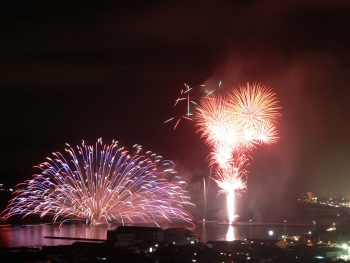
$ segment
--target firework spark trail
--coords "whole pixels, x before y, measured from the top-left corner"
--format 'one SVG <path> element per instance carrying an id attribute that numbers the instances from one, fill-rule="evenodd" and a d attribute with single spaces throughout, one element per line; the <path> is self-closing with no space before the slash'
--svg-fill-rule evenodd
<path id="1" fill-rule="evenodd" d="M 270 89 L 263 85 L 259 84 L 250 85 L 248 82 L 246 86 L 242 86 L 237 90 L 235 89 L 230 93 L 224 96 L 216 95 L 211 95 L 207 97 L 203 97 L 200 101 L 194 118 L 196 122 L 197 132 L 201 134 L 207 144 L 213 149 L 209 156 L 209 164 L 212 169 L 216 169 L 213 179 L 221 189 L 218 193 L 225 193 L 227 200 L 227 207 L 230 223 L 234 220 L 235 215 L 234 210 L 234 202 L 235 196 L 246 189 L 247 172 L 245 168 L 248 161 L 249 152 L 253 150 L 256 145 L 265 144 L 271 144 L 277 142 L 278 138 L 276 125 L 281 116 L 279 103 L 276 99 L 275 95 Z"/>
<path id="2" fill-rule="evenodd" d="M 38 167 L 42 173 L 33 176 L 33 178 L 21 184 L 25 189 L 16 191 L 15 196 L 3 212 L 5 219 L 18 214 L 25 216 L 32 214 L 37 214 L 41 216 L 49 215 L 53 216 L 53 221 L 82 220 L 92 225 L 117 221 L 125 222 L 140 219 L 145 222 L 153 222 L 157 224 L 157 220 L 164 219 L 168 220 L 177 219 L 192 222 L 194 218 L 183 208 L 187 205 L 192 205 L 184 189 L 185 182 L 177 175 L 172 162 L 163 160 L 160 156 L 149 153 L 150 157 L 137 154 L 141 151 L 141 146 L 135 145 L 137 153 L 133 155 L 124 149 L 118 147 L 118 143 L 114 142 L 110 145 L 103 145 L 100 139 L 96 146 L 78 146 L 78 154 L 69 144 L 66 150 L 69 154 L 70 160 L 66 160 L 63 154 L 57 152 L 46 162 L 41 163 Z"/>
<path id="3" fill-rule="evenodd" d="M 195 87 L 190 87 L 188 84 L 184 83 L 185 89 L 181 89 L 180 96 L 175 101 L 174 107 L 176 107 L 179 102 L 182 101 L 186 101 L 187 105 L 186 109 L 186 113 L 170 118 L 163 123 L 165 123 L 169 122 L 173 120 L 176 120 L 176 124 L 175 124 L 173 129 L 174 131 L 182 119 L 190 120 L 193 121 L 192 116 L 195 114 L 193 113 L 197 108 L 198 104 L 195 100 L 196 96 L 190 96 L 190 94 L 199 88 L 203 89 L 205 89 L 200 92 L 204 92 L 205 96 L 209 96 L 219 89 L 221 86 L 221 81 L 220 81 L 217 88 L 216 88 L 209 90 L 205 90 L 206 87 L 207 86 L 203 84 Z"/>

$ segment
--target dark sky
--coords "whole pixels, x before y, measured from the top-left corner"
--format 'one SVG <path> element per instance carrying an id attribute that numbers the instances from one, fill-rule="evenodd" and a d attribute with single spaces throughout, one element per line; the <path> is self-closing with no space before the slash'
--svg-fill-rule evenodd
<path id="1" fill-rule="evenodd" d="M 260 146 L 251 154 L 254 160 L 249 167 L 248 192 L 241 197 L 240 213 L 261 217 L 276 208 L 288 210 L 283 204 L 286 200 L 294 200 L 302 192 L 311 191 L 319 195 L 339 195 L 350 197 L 350 0 L 242 1 L 219 1 L 2 1 L 0 5 L 0 128 L 0 180 L 18 183 L 35 172 L 31 167 L 44 161 L 54 151 L 64 151 L 65 143 L 80 144 L 82 139 L 92 144 L 101 136 L 105 142 L 115 139 L 130 147 L 135 143 L 142 144 L 145 149 L 152 150 L 175 161 L 189 184 L 190 193 L 199 213 L 202 209 L 202 178 L 210 174 L 205 160 L 209 150 L 195 133 L 191 122 L 183 123 L 173 132 L 173 123 L 162 124 L 176 113 L 173 104 L 185 82 L 193 86 L 201 84 L 216 85 L 221 79 L 225 90 L 250 82 L 261 82 L 271 87 L 276 93 L 283 107 L 279 143 L 273 146 Z M 222 212 L 222 197 L 216 195 L 216 186 L 212 183 L 210 212 Z"/>

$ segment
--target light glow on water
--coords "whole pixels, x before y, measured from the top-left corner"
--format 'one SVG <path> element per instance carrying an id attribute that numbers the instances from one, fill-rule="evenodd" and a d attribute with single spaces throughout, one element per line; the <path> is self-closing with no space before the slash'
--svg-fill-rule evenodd
<path id="1" fill-rule="evenodd" d="M 69 245 L 77 240 L 48 239 L 44 236 L 68 237 L 77 238 L 106 239 L 107 230 L 117 229 L 118 224 L 92 226 L 76 223 L 78 224 L 63 224 L 59 229 L 58 224 L 49 224 L 26 226 L 5 226 L 0 228 L 0 247 L 18 247 L 22 246 L 33 247 L 64 245 Z M 308 232 L 313 229 L 306 227 L 278 227 L 256 226 L 242 226 L 220 225 L 215 222 L 207 223 L 198 223 L 195 227 L 189 229 L 200 235 L 200 242 L 234 240 L 243 240 L 247 238 L 269 239 L 268 231 L 273 231 L 275 237 L 281 237 L 285 235 L 293 236 Z M 171 227 L 187 227 L 183 225 L 173 225 L 169 224 L 160 226 L 164 229 Z"/>

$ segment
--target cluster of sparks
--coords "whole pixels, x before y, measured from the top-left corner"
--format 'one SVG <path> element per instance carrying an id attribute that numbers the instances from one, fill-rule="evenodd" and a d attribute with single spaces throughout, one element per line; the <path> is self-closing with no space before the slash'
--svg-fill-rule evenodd
<path id="1" fill-rule="evenodd" d="M 77 152 L 67 144 L 66 152 L 70 155 L 68 161 L 64 155 L 58 152 L 53 153 L 54 158 L 49 158 L 37 167 L 42 171 L 29 180 L 18 186 L 19 190 L 15 192 L 15 196 L 4 211 L 5 219 L 18 214 L 25 216 L 36 213 L 42 217 L 47 215 L 52 216 L 54 223 L 58 220 L 62 223 L 68 220 L 80 220 L 92 225 L 115 222 L 130 223 L 139 220 L 146 223 L 153 223 L 157 224 L 157 220 L 165 220 L 179 219 L 188 222 L 194 221 L 191 215 L 184 209 L 186 205 L 192 205 L 184 189 L 185 183 L 175 171 L 173 162 L 163 159 L 150 151 L 144 155 L 140 154 L 142 149 L 140 145 L 134 145 L 136 153 L 132 154 L 113 141 L 111 145 L 103 145 L 101 139 L 94 145 L 87 145 L 77 146 Z"/>
<path id="2" fill-rule="evenodd" d="M 197 131 L 210 147 L 209 162 L 210 168 L 214 172 L 212 177 L 221 190 L 218 192 L 226 194 L 227 202 L 228 218 L 231 223 L 235 217 L 235 211 L 234 207 L 236 194 L 237 195 L 246 190 L 248 173 L 246 167 L 250 158 L 250 153 L 257 145 L 266 144 L 274 144 L 278 139 L 277 124 L 281 116 L 279 103 L 275 95 L 270 88 L 258 83 L 248 84 L 223 95 L 221 95 L 210 92 L 199 100 L 195 105 L 195 114 L 191 114 L 189 106 L 185 117 L 195 121 Z M 188 104 L 192 102 L 188 94 L 187 99 Z M 191 91 L 188 86 L 186 92 Z M 174 129 L 180 120 L 179 119 Z"/>
<path id="3" fill-rule="evenodd" d="M 197 87 L 190 87 L 188 84 L 184 83 L 185 88 L 181 90 L 180 95 L 180 96 L 175 102 L 174 107 L 181 101 L 186 101 L 187 103 L 187 107 L 186 113 L 183 114 L 176 117 L 173 117 L 169 119 L 164 122 L 165 123 L 175 120 L 176 120 L 176 123 L 173 129 L 174 129 L 174 131 L 182 119 L 193 121 L 193 116 L 192 109 L 193 107 L 197 107 L 198 105 L 191 95 L 189 94 L 198 88 L 204 88 L 204 93 L 205 91 L 206 96 L 208 96 L 212 95 L 215 91 L 221 87 L 221 82 L 220 80 L 218 87 L 214 89 L 208 90 L 206 89 L 206 85 L 200 85 Z"/>

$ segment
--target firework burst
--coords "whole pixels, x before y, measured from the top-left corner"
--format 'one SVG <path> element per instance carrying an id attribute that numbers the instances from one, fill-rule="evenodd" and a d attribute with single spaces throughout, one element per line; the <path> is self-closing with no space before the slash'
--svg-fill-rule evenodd
<path id="1" fill-rule="evenodd" d="M 261 84 L 253 83 L 252 85 L 248 83 L 246 86 L 242 86 L 238 89 L 234 89 L 229 95 L 228 102 L 236 125 L 240 126 L 243 132 L 245 140 L 255 144 L 268 143 L 272 143 L 276 141 L 278 137 L 277 136 L 276 125 L 281 116 L 279 110 L 281 109 L 275 95 L 271 89 Z"/>
<path id="2" fill-rule="evenodd" d="M 244 149 L 249 150 L 253 149 L 255 145 L 275 143 L 278 139 L 276 124 L 282 115 L 279 113 L 280 107 L 274 93 L 268 88 L 259 84 L 250 85 L 249 82 L 246 87 L 241 86 L 239 90 L 234 89 L 225 96 L 218 95 L 214 95 L 200 99 L 195 118 L 197 130 L 205 140 L 209 146 L 213 146 L 218 143 L 222 143 L 231 147 L 233 151 Z"/>
<path id="3" fill-rule="evenodd" d="M 249 154 L 257 145 L 264 144 L 271 144 L 277 142 L 278 138 L 276 125 L 281 116 L 279 112 L 280 107 L 275 95 L 270 88 L 260 84 L 256 84 L 250 85 L 248 82 L 247 85 L 233 90 L 224 96 L 214 94 L 200 99 L 194 119 L 196 123 L 197 131 L 205 141 L 212 149 L 209 155 L 209 164 L 212 169 L 216 170 L 213 177 L 214 180 L 221 189 L 218 193 L 224 193 L 227 198 L 227 207 L 230 223 L 234 218 L 234 202 L 235 196 L 246 189 L 246 183 L 248 174 L 245 168 L 248 161 Z"/>
<path id="4" fill-rule="evenodd" d="M 219 193 L 225 194 L 227 199 L 227 209 L 230 222 L 234 220 L 235 216 L 234 205 L 236 196 L 245 191 L 247 187 L 247 180 L 248 172 L 246 169 L 250 155 L 255 147 L 262 144 L 272 144 L 277 142 L 278 138 L 278 132 L 276 127 L 281 116 L 280 111 L 281 108 L 275 94 L 270 88 L 258 83 L 247 84 L 224 95 L 216 94 L 221 85 L 221 80 L 218 87 L 208 91 L 205 87 L 205 95 L 201 96 L 196 103 L 193 96 L 189 96 L 194 89 L 185 84 L 185 89 L 182 89 L 180 96 L 175 102 L 175 106 L 181 101 L 187 101 L 187 109 L 186 114 L 180 116 L 177 121 L 174 128 L 175 130 L 181 119 L 187 119 L 195 121 L 196 132 L 203 138 L 205 142 L 211 149 L 208 159 L 212 175 L 211 178 L 216 182 L 220 189 Z M 176 119 L 175 117 L 170 119 L 166 122 Z M 205 84 L 198 87 L 204 88 Z M 205 194 L 207 191 L 205 186 Z"/>
<path id="5" fill-rule="evenodd" d="M 148 223 L 152 222 L 157 224 L 157 220 L 165 219 L 170 221 L 176 218 L 190 223 L 194 218 L 183 208 L 187 205 L 192 205 L 184 189 L 185 183 L 175 171 L 173 162 L 165 160 L 153 153 L 147 152 L 146 156 L 141 155 L 141 146 L 135 145 L 135 155 L 118 146 L 118 142 L 114 142 L 110 145 L 103 145 L 101 139 L 94 145 L 86 145 L 78 146 L 76 151 L 67 144 L 66 152 L 69 156 L 68 162 L 64 155 L 58 152 L 53 153 L 53 158 L 49 158 L 38 166 L 42 173 L 34 175 L 32 179 L 25 182 L 19 186 L 24 190 L 18 190 L 13 194 L 17 195 L 10 201 L 8 206 L 3 212 L 5 219 L 20 213 L 24 217 L 31 214 L 37 214 L 41 216 L 49 215 L 53 217 L 53 221 L 80 220 L 92 225 L 107 223 L 117 221 L 123 223 L 138 220 Z"/>

